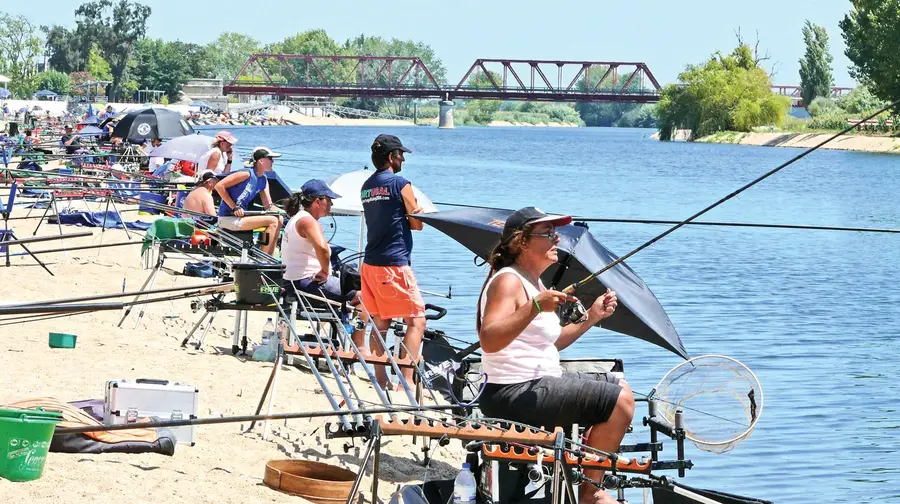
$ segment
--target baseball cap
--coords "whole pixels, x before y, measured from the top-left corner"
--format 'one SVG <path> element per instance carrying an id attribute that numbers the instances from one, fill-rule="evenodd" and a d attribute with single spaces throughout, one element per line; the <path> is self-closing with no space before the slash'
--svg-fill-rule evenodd
<path id="1" fill-rule="evenodd" d="M 228 131 L 221 131 L 216 134 L 216 140 L 222 140 L 226 141 L 231 144 L 235 144 L 239 141 Z"/>
<path id="2" fill-rule="evenodd" d="M 301 191 L 304 196 L 311 197 L 328 197 L 334 199 L 340 198 L 341 196 L 332 191 L 324 181 L 317 179 L 312 179 L 303 184 Z"/>
<path id="3" fill-rule="evenodd" d="M 204 183 L 210 179 L 216 177 L 215 173 L 211 171 L 207 171 L 202 174 L 200 178 L 199 183 Z"/>
<path id="4" fill-rule="evenodd" d="M 403 146 L 399 138 L 393 135 L 382 134 L 377 136 L 372 145 L 372 152 L 378 154 L 383 154 L 399 150 L 403 152 L 410 153 L 413 151 Z"/>
<path id="5" fill-rule="evenodd" d="M 501 239 L 505 239 L 511 235 L 516 230 L 532 225 L 545 222 L 549 222 L 556 226 L 563 226 L 572 222 L 572 217 L 564 215 L 550 215 L 535 207 L 526 207 L 512 213 L 507 219 L 505 223 Z"/>
<path id="6" fill-rule="evenodd" d="M 244 164 L 248 166 L 252 166 L 255 162 L 265 158 L 277 158 L 283 155 L 280 153 L 276 153 L 267 147 L 256 147 L 252 152 L 250 160 Z"/>

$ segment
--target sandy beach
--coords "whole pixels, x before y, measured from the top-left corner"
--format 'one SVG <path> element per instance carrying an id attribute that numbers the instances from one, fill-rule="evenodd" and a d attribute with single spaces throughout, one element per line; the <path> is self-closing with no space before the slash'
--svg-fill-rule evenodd
<path id="1" fill-rule="evenodd" d="M 742 145 L 781 147 L 810 148 L 830 137 L 835 133 L 791 133 L 787 132 L 761 133 L 721 133 L 695 140 L 704 143 L 726 143 Z M 850 135 L 844 135 L 825 145 L 822 149 L 857 151 L 879 153 L 900 153 L 900 138 L 884 136 Z"/>
<path id="2" fill-rule="evenodd" d="M 107 379 L 157 378 L 193 385 L 200 390 L 200 418 L 253 414 L 273 365 L 232 356 L 230 351 L 234 312 L 220 312 L 201 352 L 179 344 L 202 313 L 191 313 L 189 298 L 147 305 L 141 323 L 135 328 L 139 306 L 119 329 L 116 325 L 123 312 L 117 310 L 0 326 L 3 341 L 0 404 L 38 397 L 52 397 L 64 402 L 103 398 Z M 0 494 L 7 503 L 70 503 L 84 500 L 98 503 L 205 502 L 226 503 L 259 502 L 306 502 L 302 499 L 273 491 L 261 483 L 267 460 L 297 458 L 327 462 L 356 471 L 365 447 L 361 438 L 344 453 L 344 439 L 326 440 L 323 425 L 333 419 L 273 421 L 268 440 L 262 440 L 262 425 L 246 434 L 247 424 L 224 424 L 198 427 L 196 447 L 179 444 L 173 457 L 154 454 L 49 454 L 42 479 L 20 484 L 0 480 Z M 150 272 L 141 268 L 139 237 L 132 235 L 135 245 L 40 255 L 56 276 L 50 276 L 28 256 L 14 257 L 10 268 L 0 266 L 0 284 L 4 288 L 3 304 L 121 292 L 124 280 L 127 291 L 137 290 Z M 383 444 L 379 498 L 386 501 L 401 484 L 454 477 L 464 455 L 458 440 L 445 447 L 432 443 L 434 459 L 427 469 L 422 465 L 422 443 L 414 445 L 411 437 L 390 437 Z M 282 413 L 331 409 L 308 368 L 298 365 L 281 367 L 274 410 Z M 129 241 L 124 231 L 89 228 L 93 236 L 61 242 L 57 240 L 30 245 L 33 251 L 78 245 Z M 155 288 L 212 284 L 214 279 L 191 278 L 163 271 L 157 279 Z M 73 349 L 48 349 L 48 332 L 76 333 L 78 345 Z M 249 335 L 257 341 L 268 313 L 251 313 Z M 30 236 L 37 219 L 10 221 L 20 237 Z M 356 378 L 354 382 L 366 401 L 378 401 L 368 381 Z M 370 502 L 371 464 L 362 488 L 365 500 Z M 56 235 L 58 227 L 44 223 L 38 235 Z M 185 260 L 166 260 L 166 267 L 180 272 Z M 125 220 L 149 220 L 131 211 Z M 64 234 L 86 229 L 63 225 Z M 25 215 L 25 210 L 17 209 L 13 217 Z M 394 394 L 396 404 L 407 404 Z"/>

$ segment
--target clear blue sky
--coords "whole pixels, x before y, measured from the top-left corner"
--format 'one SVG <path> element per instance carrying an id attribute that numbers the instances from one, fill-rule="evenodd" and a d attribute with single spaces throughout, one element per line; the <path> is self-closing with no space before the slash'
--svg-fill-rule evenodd
<path id="1" fill-rule="evenodd" d="M 761 52 L 769 52 L 772 59 L 765 64 L 768 69 L 777 64 L 774 84 L 799 85 L 798 62 L 804 51 L 801 29 L 806 18 L 828 29 L 834 61 L 835 84 L 839 86 L 853 86 L 838 23 L 851 6 L 849 0 L 757 0 L 745 3 L 728 0 L 634 1 L 584 0 L 562 0 L 535 2 L 395 0 L 377 2 L 358 0 L 297 1 L 275 0 L 231 0 L 205 1 L 143 0 L 152 7 L 148 36 L 206 44 L 223 31 L 245 32 L 266 43 L 312 28 L 323 28 L 338 42 L 359 34 L 408 39 L 429 43 L 448 68 L 448 81 L 458 81 L 476 58 L 494 58 L 645 61 L 661 83 L 673 82 L 686 63 L 698 63 L 716 50 L 730 50 L 735 44 L 734 30 L 740 28 L 746 41 L 755 41 L 758 31 Z M 60 24 L 73 27 L 77 0 L 44 0 L 40 2 L 7 2 L 0 10 L 28 17 L 34 24 Z"/>

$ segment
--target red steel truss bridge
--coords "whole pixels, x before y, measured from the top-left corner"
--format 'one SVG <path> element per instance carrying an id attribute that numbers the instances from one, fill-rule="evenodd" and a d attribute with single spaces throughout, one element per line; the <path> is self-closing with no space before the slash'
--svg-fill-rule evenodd
<path id="1" fill-rule="evenodd" d="M 460 99 L 478 99 L 565 102 L 612 102 L 653 103 L 659 100 L 660 85 L 644 62 L 613 62 L 483 59 L 476 60 L 456 85 L 439 82 L 421 59 L 415 57 L 323 56 L 288 54 L 254 54 L 247 61 L 230 84 L 223 87 L 224 94 L 266 95 L 281 98 L 296 96 L 382 98 L 419 98 L 449 100 Z"/>

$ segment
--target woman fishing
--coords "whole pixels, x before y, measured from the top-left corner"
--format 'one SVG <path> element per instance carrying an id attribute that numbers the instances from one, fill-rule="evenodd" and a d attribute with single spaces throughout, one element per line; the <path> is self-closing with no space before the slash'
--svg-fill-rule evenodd
<path id="1" fill-rule="evenodd" d="M 617 305 L 616 294 L 610 291 L 596 299 L 588 311 L 586 320 L 561 327 L 556 310 L 559 305 L 575 299 L 562 292 L 545 289 L 540 280 L 541 273 L 558 261 L 556 226 L 568 225 L 573 219 L 568 216 L 550 216 L 533 207 L 527 207 L 513 213 L 506 221 L 500 242 L 491 253 L 489 260 L 491 270 L 480 294 L 476 324 L 483 353 L 483 368 L 488 380 L 478 405 L 485 415 L 538 426 L 567 428 L 574 423 L 587 427 L 587 444 L 600 450 L 616 452 L 633 418 L 634 400 L 628 385 L 611 376 L 599 380 L 579 373 L 562 373 L 559 351 L 571 345 L 591 327 L 614 313 Z M 615 499 L 604 491 L 597 491 L 587 484 L 580 486 L 580 504 L 615 504 Z M 586 470 L 585 475 L 596 482 L 602 480 L 602 471 Z"/>

